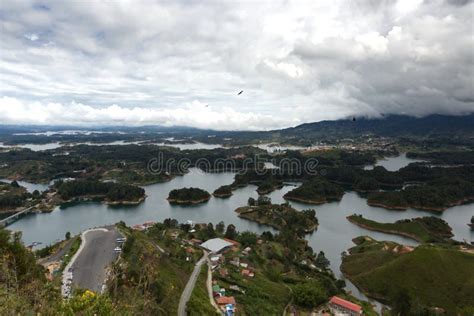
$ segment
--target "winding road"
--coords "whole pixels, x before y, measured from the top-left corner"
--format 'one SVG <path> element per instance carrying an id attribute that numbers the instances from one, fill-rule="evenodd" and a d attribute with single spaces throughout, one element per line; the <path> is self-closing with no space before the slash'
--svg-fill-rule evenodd
<path id="1" fill-rule="evenodd" d="M 201 270 L 201 266 L 206 262 L 208 257 L 208 253 L 206 252 L 205 251 L 203 257 L 197 262 L 191 275 L 186 285 L 180 298 L 178 309 L 178 316 L 185 316 L 187 315 L 186 310 L 186 306 L 190 298 Z"/>

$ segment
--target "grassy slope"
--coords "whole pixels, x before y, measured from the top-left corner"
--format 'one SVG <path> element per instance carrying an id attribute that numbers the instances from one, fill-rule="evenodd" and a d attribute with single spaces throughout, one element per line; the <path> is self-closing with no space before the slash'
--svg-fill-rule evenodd
<path id="1" fill-rule="evenodd" d="M 392 223 L 382 223 L 363 218 L 363 217 L 353 215 L 348 217 L 349 221 L 355 224 L 370 230 L 379 231 L 387 233 L 397 234 L 405 236 L 416 240 L 422 242 L 429 242 L 439 237 L 435 235 L 424 225 L 421 222 L 414 220 L 410 222 Z"/>
<path id="2" fill-rule="evenodd" d="M 400 291 L 405 291 L 413 298 L 428 306 L 445 308 L 451 314 L 464 307 L 474 305 L 474 255 L 447 248 L 431 246 L 420 246 L 412 252 L 400 255 L 388 250 L 381 249 L 382 242 L 371 245 L 364 243 L 356 248 L 356 252 L 345 258 L 341 268 L 351 279 L 357 285 L 373 296 L 389 300 Z M 396 244 L 390 243 L 389 250 Z"/>
<path id="3" fill-rule="evenodd" d="M 130 246 L 128 251 L 124 250 L 122 255 L 123 261 L 115 268 L 119 271 L 118 277 L 116 291 L 114 289 L 116 285 L 112 282 L 109 287 L 114 298 L 114 303 L 120 306 L 119 310 L 126 314 L 139 314 L 176 315 L 180 297 L 186 283 L 189 278 L 190 271 L 192 267 L 193 263 L 185 263 L 181 260 L 166 255 L 159 252 L 154 242 L 147 236 L 140 232 L 129 230 L 127 232 L 128 240 L 136 239 Z"/>

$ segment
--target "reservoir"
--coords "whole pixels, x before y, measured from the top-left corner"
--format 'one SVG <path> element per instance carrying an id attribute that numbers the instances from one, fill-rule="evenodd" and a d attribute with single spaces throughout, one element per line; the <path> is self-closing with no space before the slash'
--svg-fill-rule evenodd
<path id="1" fill-rule="evenodd" d="M 184 224 L 188 219 L 199 224 L 211 222 L 215 225 L 223 220 L 225 224 L 234 224 L 239 231 L 249 230 L 258 233 L 265 231 L 276 232 L 272 228 L 239 218 L 234 211 L 237 207 L 245 205 L 249 197 L 257 198 L 256 186 L 252 185 L 235 190 L 233 196 L 226 199 L 212 198 L 209 202 L 194 206 L 170 205 L 166 199 L 170 190 L 186 187 L 199 187 L 211 193 L 221 185 L 233 183 L 234 173 L 205 173 L 197 169 L 191 169 L 189 174 L 176 178 L 169 182 L 144 187 L 148 198 L 139 206 L 109 206 L 95 202 L 85 202 L 57 208 L 52 213 L 32 214 L 26 215 L 7 228 L 14 231 L 22 231 L 24 243 L 41 242 L 46 245 L 64 238 L 66 232 L 77 234 L 86 229 L 124 221 L 128 226 L 149 221 L 162 221 L 167 218 L 173 218 Z M 444 219 L 453 229 L 454 239 L 470 241 L 474 240 L 474 233 L 467 224 L 474 214 L 474 204 L 470 204 L 452 207 L 441 213 L 433 213 L 411 209 L 404 211 L 394 211 L 367 205 L 366 200 L 353 191 L 347 191 L 341 201 L 318 205 L 309 205 L 291 202 L 292 206 L 299 210 L 314 208 L 319 221 L 318 230 L 306 237 L 315 252 L 324 251 L 336 276 L 342 278 L 339 268 L 341 261 L 341 253 L 353 246 L 352 239 L 361 235 L 367 235 L 379 240 L 389 240 L 408 245 L 417 245 L 415 241 L 403 237 L 365 230 L 347 221 L 346 216 L 356 213 L 361 214 L 366 218 L 383 222 L 391 222 L 402 219 L 433 215 Z M 284 203 L 283 195 L 294 188 L 296 184 L 290 184 L 268 195 L 274 203 Z M 347 281 L 347 287 L 356 297 L 365 298 L 351 283 Z"/>

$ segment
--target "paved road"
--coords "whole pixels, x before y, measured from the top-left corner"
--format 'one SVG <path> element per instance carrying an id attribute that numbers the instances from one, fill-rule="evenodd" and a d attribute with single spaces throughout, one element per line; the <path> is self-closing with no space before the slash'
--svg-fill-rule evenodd
<path id="1" fill-rule="evenodd" d="M 116 246 L 116 238 L 122 237 L 115 228 L 108 230 L 91 230 L 84 233 L 81 247 L 76 258 L 71 266 L 73 273 L 73 277 L 72 282 L 74 286 L 98 292 L 102 291 L 102 285 L 106 277 L 106 267 L 116 260 L 119 255 L 113 251 Z"/>
<path id="2" fill-rule="evenodd" d="M 178 309 L 178 316 L 185 316 L 187 315 L 186 310 L 186 306 L 190 298 L 198 277 L 200 273 L 201 267 L 207 260 L 208 254 L 209 253 L 205 252 L 202 258 L 197 262 L 193 271 L 186 285 L 180 298 Z"/>

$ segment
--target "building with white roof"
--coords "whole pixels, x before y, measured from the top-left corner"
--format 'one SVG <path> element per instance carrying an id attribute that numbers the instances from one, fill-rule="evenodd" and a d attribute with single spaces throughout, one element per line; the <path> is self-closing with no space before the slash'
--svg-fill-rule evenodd
<path id="1" fill-rule="evenodd" d="M 203 248 L 207 250 L 212 253 L 218 253 L 233 246 L 233 243 L 230 242 L 220 238 L 214 238 L 208 240 L 200 245 Z"/>

